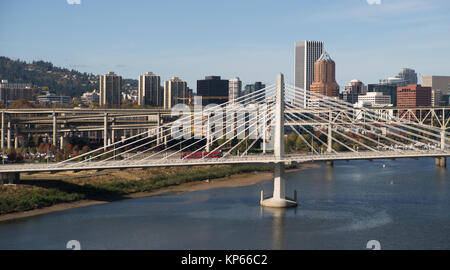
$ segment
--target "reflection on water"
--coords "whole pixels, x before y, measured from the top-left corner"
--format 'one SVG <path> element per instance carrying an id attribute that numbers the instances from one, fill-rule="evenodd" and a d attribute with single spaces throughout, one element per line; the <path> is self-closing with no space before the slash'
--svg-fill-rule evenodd
<path id="1" fill-rule="evenodd" d="M 434 167 L 434 160 L 430 159 L 415 160 L 335 162 L 333 169 L 323 167 L 288 173 L 286 185 L 287 191 L 298 190 L 299 207 L 292 209 L 263 208 L 259 206 L 260 189 L 270 193 L 273 187 L 271 181 L 248 187 L 225 188 L 186 193 L 179 195 L 169 195 L 120 201 L 108 204 L 86 207 L 8 222 L 0 223 L 0 249 L 65 249 L 68 240 L 79 240 L 83 249 L 365 249 L 367 241 L 375 239 L 380 242 L 383 249 L 450 249 L 450 188 L 448 170 Z"/>
<path id="2" fill-rule="evenodd" d="M 331 181 L 333 178 L 333 174 L 334 168 L 332 167 L 325 167 L 325 180 L 327 181 Z"/>
<path id="3" fill-rule="evenodd" d="M 283 244 L 284 238 L 285 225 L 284 227 L 285 220 L 285 212 L 288 211 L 296 211 L 294 207 L 294 209 L 285 209 L 265 207 L 261 207 L 261 212 L 264 216 L 264 212 L 270 216 L 272 220 L 272 244 L 271 249 L 277 250 L 281 250 L 285 249 L 284 242 Z"/>

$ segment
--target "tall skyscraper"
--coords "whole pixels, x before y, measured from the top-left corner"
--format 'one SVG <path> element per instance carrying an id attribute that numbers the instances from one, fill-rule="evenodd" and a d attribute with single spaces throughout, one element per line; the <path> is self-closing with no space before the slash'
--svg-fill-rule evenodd
<path id="1" fill-rule="evenodd" d="M 398 74 L 394 77 L 388 77 L 390 78 L 380 80 L 379 83 L 381 85 L 393 85 L 397 87 L 401 87 L 409 85 L 413 85 L 417 84 L 417 75 L 415 71 L 415 70 L 408 68 L 401 68 Z"/>
<path id="2" fill-rule="evenodd" d="M 406 68 L 401 68 L 399 73 L 396 77 L 403 80 L 407 86 L 408 85 L 417 84 L 417 74 L 414 69 Z"/>
<path id="3" fill-rule="evenodd" d="M 217 104 L 221 104 L 227 102 L 229 98 L 229 80 L 222 80 L 220 76 L 206 76 L 204 80 L 197 80 L 197 96 L 202 96 L 202 105 L 207 105 L 212 103 Z"/>
<path id="4" fill-rule="evenodd" d="M 113 72 L 109 72 L 108 74 L 100 76 L 99 82 L 100 94 L 100 106 L 120 106 L 122 98 L 121 92 L 122 88 L 122 77 L 117 75 Z"/>
<path id="5" fill-rule="evenodd" d="M 314 64 L 314 80 L 310 87 L 311 99 L 310 104 L 317 102 L 312 100 L 322 99 L 319 97 L 313 95 L 318 94 L 325 96 L 339 98 L 339 86 L 335 79 L 335 62 L 331 58 L 325 50 L 318 60 Z"/>
<path id="6" fill-rule="evenodd" d="M 314 64 L 317 59 L 322 55 L 323 49 L 323 42 L 319 41 L 302 41 L 295 43 L 295 86 L 304 90 L 309 93 L 311 83 L 313 82 L 314 76 Z M 294 103 L 300 105 L 306 106 L 307 102 L 307 96 L 296 96 L 294 99 Z"/>
<path id="7" fill-rule="evenodd" d="M 229 80 L 229 100 L 230 102 L 234 102 L 237 98 L 241 96 L 242 87 L 242 83 L 238 76 Z"/>
<path id="8" fill-rule="evenodd" d="M 164 104 L 163 96 L 163 92 L 160 85 L 160 76 L 156 75 L 152 72 L 147 72 L 147 73 L 139 77 L 138 92 L 138 105 L 142 106 L 147 105 L 158 107 L 162 107 Z"/>
<path id="9" fill-rule="evenodd" d="M 177 77 L 173 77 L 171 80 L 167 81 L 164 82 L 164 108 L 169 109 L 173 107 L 175 105 L 180 103 L 187 104 L 187 99 L 189 98 L 188 93 L 187 82 L 181 80 Z"/>

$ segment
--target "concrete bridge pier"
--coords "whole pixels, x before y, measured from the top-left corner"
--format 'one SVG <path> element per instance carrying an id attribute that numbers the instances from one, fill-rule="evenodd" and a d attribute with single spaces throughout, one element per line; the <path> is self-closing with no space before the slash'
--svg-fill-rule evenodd
<path id="1" fill-rule="evenodd" d="M 326 162 L 326 167 L 330 167 L 328 168 L 334 167 L 334 162 L 332 161 L 326 161 L 325 164 Z"/>
<path id="2" fill-rule="evenodd" d="M 295 207 L 297 206 L 296 198 L 297 199 L 296 191 L 294 191 L 294 197 L 293 199 L 286 197 L 285 182 L 284 173 L 285 175 L 285 167 L 284 163 L 276 163 L 274 169 L 274 183 L 273 196 L 272 198 L 264 199 L 264 193 L 262 189 L 261 194 L 260 205 L 267 207 L 282 208 Z"/>
<path id="3" fill-rule="evenodd" d="M 0 173 L 0 185 L 3 184 L 19 184 L 20 182 L 20 173 L 16 172 L 7 172 L 3 173 Z"/>

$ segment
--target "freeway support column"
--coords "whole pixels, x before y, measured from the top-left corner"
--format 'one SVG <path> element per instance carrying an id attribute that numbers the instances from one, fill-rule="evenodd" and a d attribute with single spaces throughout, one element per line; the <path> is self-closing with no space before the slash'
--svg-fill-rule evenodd
<path id="1" fill-rule="evenodd" d="M 59 146 L 60 150 L 63 150 L 64 148 L 64 136 L 61 136 L 60 139 L 60 146 L 59 144 L 60 148 Z"/>
<path id="2" fill-rule="evenodd" d="M 106 148 L 108 145 L 108 113 L 105 112 L 104 117 L 104 129 L 103 133 L 104 147 Z"/>
<path id="3" fill-rule="evenodd" d="M 151 128 L 147 128 L 147 137 L 150 138 L 151 138 L 153 134 L 152 135 L 152 131 L 153 131 L 155 130 Z M 147 124 L 150 125 L 152 119 L 152 115 L 148 115 L 147 118 Z"/>
<path id="4" fill-rule="evenodd" d="M 169 128 L 162 128 L 162 135 L 164 139 L 164 145 L 167 150 L 168 142 L 168 135 L 170 131 Z"/>
<path id="5" fill-rule="evenodd" d="M 4 117 L 5 113 L 3 112 L 2 111 L 1 118 L 1 148 L 3 151 L 5 147 L 4 142 L 4 136 L 5 136 L 4 132 L 5 128 L 4 121 Z"/>
<path id="6" fill-rule="evenodd" d="M 116 136 L 114 127 L 115 125 L 115 118 L 112 118 L 111 129 L 111 144 L 114 144 L 115 142 L 115 136 Z"/>
<path id="7" fill-rule="evenodd" d="M 7 149 L 10 149 L 11 147 L 11 124 L 10 119 L 8 119 L 7 130 Z"/>
<path id="8" fill-rule="evenodd" d="M 57 134 L 56 135 L 57 131 L 57 117 L 55 113 L 54 112 L 52 116 L 53 118 L 53 129 L 52 140 L 52 144 L 56 146 L 55 147 L 57 146 L 57 138 L 56 140 Z"/>
<path id="9" fill-rule="evenodd" d="M 156 145 L 162 144 L 161 143 L 161 130 L 160 126 L 161 122 L 161 118 L 160 113 L 157 114 L 157 118 L 156 121 L 157 119 L 156 132 Z"/>
<path id="10" fill-rule="evenodd" d="M 281 208 L 293 207 L 297 206 L 296 198 L 293 200 L 286 197 L 284 172 L 285 166 L 283 159 L 284 157 L 284 75 L 280 73 L 277 77 L 276 104 L 275 107 L 275 125 L 274 148 L 274 157 L 275 161 L 274 174 L 274 184 L 273 197 L 265 200 L 263 191 L 262 190 L 260 204 L 263 206 Z"/>

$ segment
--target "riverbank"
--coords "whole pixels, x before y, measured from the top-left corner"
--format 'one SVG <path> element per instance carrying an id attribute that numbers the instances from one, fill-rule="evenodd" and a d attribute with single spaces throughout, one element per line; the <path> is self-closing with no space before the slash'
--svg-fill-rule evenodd
<path id="1" fill-rule="evenodd" d="M 239 166 L 226 166 L 182 168 L 148 169 L 131 169 L 120 171 L 111 171 L 107 170 L 99 172 L 93 171 L 75 173 L 71 172 L 66 172 L 55 174 L 39 174 L 28 176 L 22 176 L 22 185 L 12 185 L 0 186 L 0 221 L 4 221 L 45 214 L 74 208 L 106 203 L 119 200 L 126 199 L 161 195 L 167 193 L 180 193 L 217 188 L 235 187 L 252 185 L 273 179 L 272 168 L 268 166 L 243 165 Z M 288 172 L 321 166 L 316 164 L 302 164 L 295 167 L 289 168 Z"/>

